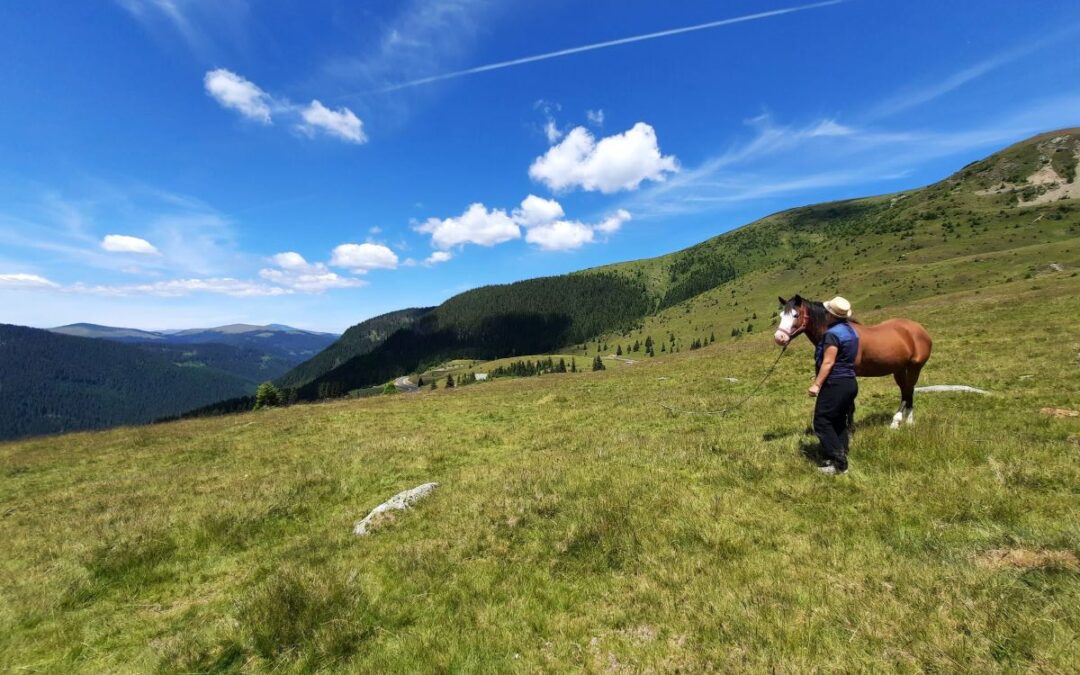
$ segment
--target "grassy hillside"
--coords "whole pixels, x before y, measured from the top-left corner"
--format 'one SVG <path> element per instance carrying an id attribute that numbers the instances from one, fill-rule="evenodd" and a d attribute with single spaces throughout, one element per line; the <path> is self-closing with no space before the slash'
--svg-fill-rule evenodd
<path id="1" fill-rule="evenodd" d="M 829 479 L 806 460 L 810 343 L 798 341 L 760 395 L 730 417 L 672 416 L 660 403 L 695 409 L 720 407 L 743 396 L 777 353 L 768 336 L 758 333 L 600 373 L 508 379 L 419 395 L 336 401 L 257 413 L 0 445 L 0 537 L 5 543 L 0 589 L 0 670 L 23 672 L 180 671 L 535 672 L 866 671 L 1069 672 L 1076 667 L 1080 609 L 1079 420 L 1040 414 L 1042 407 L 1080 409 L 1075 318 L 1080 307 L 1074 257 L 1062 271 L 984 283 L 863 314 L 868 321 L 901 314 L 925 323 L 936 340 L 925 382 L 974 385 L 992 393 L 917 395 L 916 426 L 893 432 L 885 427 L 898 395 L 887 379 L 863 380 L 850 475 Z M 432 497 L 360 540 L 351 535 L 352 524 L 393 493 L 431 480 L 442 484 Z"/>
<path id="2" fill-rule="evenodd" d="M 304 365 L 301 376 L 285 378 L 290 387 L 306 382 L 302 398 L 337 395 L 456 358 L 487 359 L 533 353 L 561 351 L 590 356 L 606 343 L 611 351 L 651 336 L 667 349 L 686 350 L 695 339 L 726 339 L 768 323 L 777 292 L 819 295 L 846 294 L 858 308 L 870 308 L 1036 274 L 1069 252 L 1057 246 L 1080 236 L 1080 183 L 1074 179 L 1080 150 L 1080 129 L 1047 133 L 1007 148 L 931 186 L 897 194 L 802 207 L 779 213 L 689 248 L 660 257 L 617 264 L 558 277 L 476 289 L 450 299 L 399 334 L 388 331 L 364 353 L 354 353 L 345 345 Z"/>
<path id="3" fill-rule="evenodd" d="M 776 307 L 776 295 L 799 293 L 818 298 L 841 294 L 852 301 L 858 312 L 955 291 L 1027 279 L 1053 272 L 1053 266 L 1076 261 L 1080 250 L 1080 181 L 1066 179 L 1070 174 L 1060 155 L 1080 156 L 1080 130 L 1067 130 L 1038 136 L 971 165 L 943 181 L 926 188 L 885 196 L 798 208 L 778 214 L 672 255 L 597 269 L 645 281 L 658 296 L 688 282 L 684 269 L 693 269 L 693 261 L 724 260 L 736 265 L 739 274 L 731 281 L 647 317 L 634 330 L 610 332 L 596 337 L 582 353 L 595 354 L 597 344 L 625 345 L 650 335 L 685 351 L 695 338 L 731 339 L 732 331 L 767 327 Z M 1068 189 L 1070 196 L 1042 199 L 1047 191 Z M 1037 189 L 1031 192 L 1032 182 L 1020 176 L 1036 176 Z M 1013 182 L 1002 182 L 1001 176 L 1009 176 Z"/>
<path id="4" fill-rule="evenodd" d="M 205 345 L 183 349 L 158 345 L 129 345 L 106 340 L 68 336 L 36 329 L 0 324 L 0 439 L 146 422 L 225 398 L 252 392 L 260 361 L 224 345 Z"/>

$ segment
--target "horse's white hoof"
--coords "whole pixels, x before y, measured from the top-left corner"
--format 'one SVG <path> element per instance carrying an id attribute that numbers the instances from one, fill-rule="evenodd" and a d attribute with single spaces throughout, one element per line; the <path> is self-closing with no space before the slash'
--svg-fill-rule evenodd
<path id="1" fill-rule="evenodd" d="M 905 421 L 906 425 L 910 426 L 914 426 L 915 421 L 913 416 L 908 416 Z"/>

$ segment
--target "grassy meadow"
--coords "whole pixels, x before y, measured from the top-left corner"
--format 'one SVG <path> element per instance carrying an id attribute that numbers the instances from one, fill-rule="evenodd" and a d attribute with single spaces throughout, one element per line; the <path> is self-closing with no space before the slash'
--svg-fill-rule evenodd
<path id="1" fill-rule="evenodd" d="M 759 395 L 729 417 L 673 416 L 660 403 L 691 409 L 721 408 L 747 392 L 776 355 L 767 325 L 734 341 L 717 332 L 717 343 L 604 371 L 493 381 L 451 390 L 329 403 L 0 444 L 0 670 L 7 672 L 676 672 L 729 671 L 1076 672 L 1080 657 L 1080 419 L 1043 415 L 1041 408 L 1080 409 L 1080 303 L 1074 239 L 1049 252 L 1035 251 L 1011 270 L 986 264 L 985 279 L 963 290 L 943 289 L 861 314 L 864 321 L 903 315 L 926 323 L 936 343 L 921 384 L 969 384 L 991 394 L 917 394 L 915 427 L 886 429 L 899 398 L 892 379 L 863 380 L 849 475 L 825 478 L 808 459 L 812 346 L 800 338 Z M 430 481 L 441 483 L 434 495 L 362 539 L 351 535 L 352 524 L 393 493 Z M 646 327 L 691 335 L 732 289 L 723 286 L 685 310 L 672 307 Z M 807 291 L 794 278 L 738 281 L 758 289 L 759 317 L 776 288 Z M 1066 269 L 1024 274 L 1049 254 Z"/>

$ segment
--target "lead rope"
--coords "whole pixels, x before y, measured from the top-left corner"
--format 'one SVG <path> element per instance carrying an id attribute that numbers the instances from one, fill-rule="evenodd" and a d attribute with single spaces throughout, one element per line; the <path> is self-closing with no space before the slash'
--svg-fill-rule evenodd
<path id="1" fill-rule="evenodd" d="M 707 411 L 696 411 L 677 408 L 661 402 L 659 405 L 674 414 L 699 415 L 717 416 L 726 414 L 738 409 L 756 395 L 760 389 L 773 373 L 778 365 L 780 359 L 786 351 L 788 345 L 785 344 L 776 358 L 763 377 L 751 391 L 750 393 L 734 405 L 722 409 Z"/>

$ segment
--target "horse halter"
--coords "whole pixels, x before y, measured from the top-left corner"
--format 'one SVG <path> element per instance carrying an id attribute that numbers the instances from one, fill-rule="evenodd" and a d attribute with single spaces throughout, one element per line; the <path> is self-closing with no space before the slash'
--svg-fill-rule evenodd
<path id="1" fill-rule="evenodd" d="M 798 336 L 805 332 L 808 322 L 805 318 L 803 311 L 800 309 L 796 312 L 799 320 L 799 325 L 795 327 L 791 331 L 785 330 L 778 326 L 777 327 L 777 331 L 783 332 L 788 338 L 789 342 L 793 340 Z"/>

